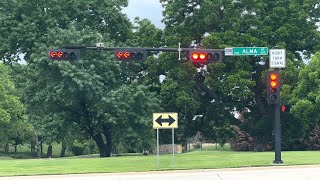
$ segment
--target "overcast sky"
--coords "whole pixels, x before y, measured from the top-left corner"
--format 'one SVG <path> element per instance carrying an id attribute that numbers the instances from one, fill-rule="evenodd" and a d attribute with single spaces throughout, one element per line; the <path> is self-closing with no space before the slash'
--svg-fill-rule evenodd
<path id="1" fill-rule="evenodd" d="M 160 2 L 158 1 L 160 0 L 129 0 L 129 5 L 128 7 L 124 9 L 124 13 L 126 13 L 131 20 L 132 21 L 137 16 L 141 18 L 141 19 L 146 18 L 150 20 L 159 28 L 164 28 L 164 26 L 161 22 L 162 18 L 162 7 Z"/>

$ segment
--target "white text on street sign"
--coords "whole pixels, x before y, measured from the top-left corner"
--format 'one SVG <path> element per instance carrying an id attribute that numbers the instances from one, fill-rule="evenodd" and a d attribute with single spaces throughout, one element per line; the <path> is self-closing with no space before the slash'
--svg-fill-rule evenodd
<path id="1" fill-rule="evenodd" d="M 266 47 L 234 47 L 230 48 L 225 48 L 225 56 L 237 56 L 254 55 L 268 55 L 268 48 Z"/>

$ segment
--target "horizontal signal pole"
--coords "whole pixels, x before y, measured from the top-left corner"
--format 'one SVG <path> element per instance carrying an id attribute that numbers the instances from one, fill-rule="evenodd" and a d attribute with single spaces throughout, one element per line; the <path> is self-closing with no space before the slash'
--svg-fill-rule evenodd
<path id="1" fill-rule="evenodd" d="M 127 49 L 131 48 L 138 49 L 144 49 L 144 50 L 152 52 L 153 51 L 172 52 L 177 52 L 181 51 L 182 52 L 186 52 L 191 51 L 189 50 L 194 48 L 158 48 L 134 47 L 104 47 L 86 46 L 65 46 L 62 48 L 69 49 L 79 49 L 96 50 L 101 50 L 110 51 L 120 49 Z M 219 49 L 223 51 L 225 50 L 223 49 Z M 203 50 L 202 48 L 201 50 Z"/>

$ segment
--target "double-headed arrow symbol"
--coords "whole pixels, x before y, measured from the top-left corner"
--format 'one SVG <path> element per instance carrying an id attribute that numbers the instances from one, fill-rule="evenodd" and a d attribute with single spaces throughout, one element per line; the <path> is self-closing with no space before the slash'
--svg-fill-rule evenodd
<path id="1" fill-rule="evenodd" d="M 163 119 L 161 114 L 155 121 L 161 126 L 162 126 L 162 123 L 169 123 L 169 126 L 171 126 L 175 121 L 174 117 L 173 119 L 170 115 L 168 115 L 169 119 Z"/>

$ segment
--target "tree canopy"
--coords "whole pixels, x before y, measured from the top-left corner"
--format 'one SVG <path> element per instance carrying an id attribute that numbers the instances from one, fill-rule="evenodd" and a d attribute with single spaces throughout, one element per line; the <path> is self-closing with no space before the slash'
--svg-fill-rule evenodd
<path id="1" fill-rule="evenodd" d="M 263 56 L 223 57 L 223 62 L 204 65 L 192 63 L 187 60 L 187 54 L 181 53 L 182 60 L 178 60 L 178 53 L 148 52 L 148 59 L 143 62 L 115 62 L 113 53 L 109 51 L 81 49 L 80 61 L 48 61 L 46 51 L 50 48 L 60 48 L 66 45 L 92 46 L 101 41 L 108 47 L 177 47 L 179 43 L 186 48 L 199 48 L 222 49 L 226 47 L 252 47 L 285 48 L 287 53 L 287 67 L 281 71 L 281 102 L 292 105 L 292 113 L 283 114 L 283 118 L 292 124 L 283 123 L 285 148 L 291 149 L 293 143 L 303 143 L 301 138 L 307 138 L 313 125 L 319 125 L 319 70 L 320 54 L 320 35 L 319 31 L 320 7 L 318 0 L 301 1 L 295 0 L 242 0 L 238 1 L 224 0 L 160 0 L 164 8 L 163 12 L 165 29 L 158 29 L 150 20 L 137 17 L 132 24 L 121 10 L 129 4 L 127 0 L 102 1 L 32 0 L 8 0 L 0 3 L 0 57 L 3 62 L 0 66 L 0 122 L 4 128 L 1 141 L 8 143 L 13 140 L 17 145 L 22 131 L 31 132 L 50 145 L 54 142 L 81 144 L 85 140 L 90 139 L 96 141 L 101 157 L 111 156 L 112 152 L 123 150 L 130 151 L 139 151 L 152 148 L 154 141 L 154 132 L 151 127 L 152 112 L 179 112 L 179 128 L 175 131 L 178 143 L 186 145 L 189 138 L 199 134 L 204 138 L 222 144 L 234 139 L 239 131 L 246 131 L 254 140 L 254 149 L 260 151 L 270 149 L 273 131 L 273 109 L 266 101 L 266 73 L 269 68 L 268 57 Z M 15 64 L 20 59 L 24 59 L 27 64 L 19 65 Z M 313 57 L 307 65 L 303 62 Z M 163 138 L 164 144 L 171 138 Z M 16 127 L 29 127 L 22 130 Z"/>

